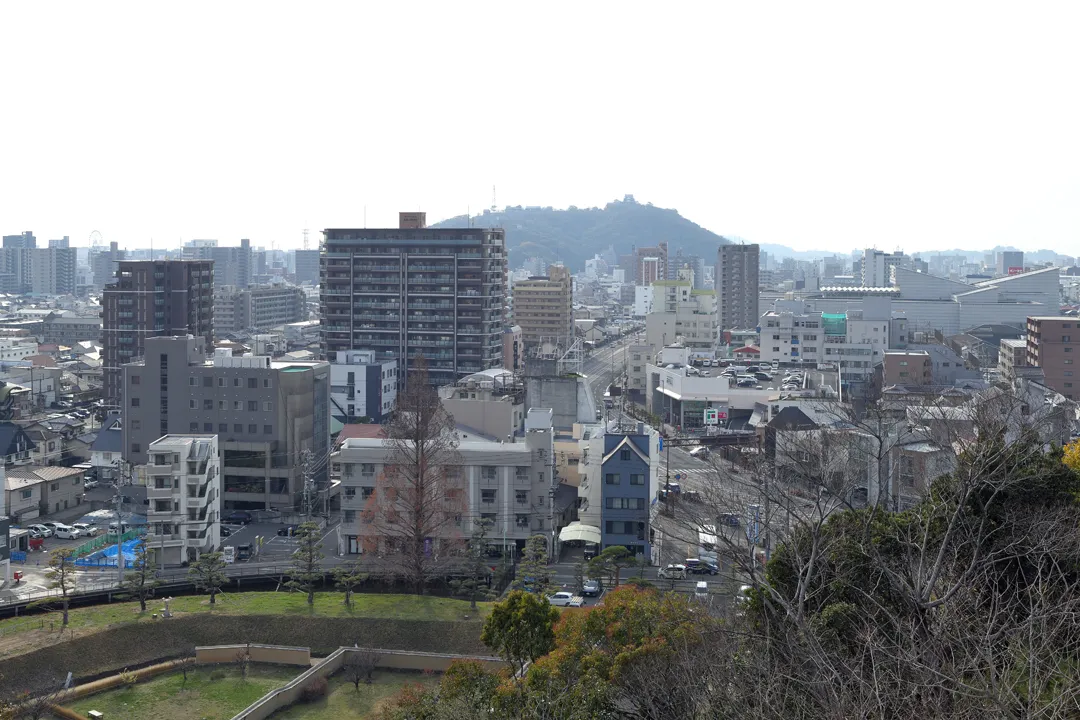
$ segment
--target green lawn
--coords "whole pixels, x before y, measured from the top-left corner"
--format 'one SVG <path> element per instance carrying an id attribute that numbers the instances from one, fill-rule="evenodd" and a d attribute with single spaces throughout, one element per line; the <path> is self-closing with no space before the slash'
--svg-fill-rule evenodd
<path id="1" fill-rule="evenodd" d="M 330 693 L 327 698 L 311 703 L 298 703 L 271 716 L 272 720 L 361 720 L 368 717 L 381 701 L 395 694 L 406 684 L 420 684 L 430 688 L 438 683 L 440 676 L 400 672 L 376 671 L 371 685 L 361 684 L 359 692 L 340 672 L 329 679 Z"/>
<path id="2" fill-rule="evenodd" d="M 328 617 L 370 617 L 394 619 L 420 619 L 441 621 L 483 618 L 490 610 L 490 603 L 481 603 L 479 612 L 471 612 L 468 601 L 442 597 L 387 594 L 354 594 L 351 608 L 342 603 L 343 594 L 335 592 L 316 593 L 314 606 L 307 606 L 305 594 L 264 591 L 219 594 L 215 606 L 210 606 L 206 595 L 175 597 L 170 605 L 173 613 L 212 612 L 220 614 L 265 615 L 314 615 Z M 70 610 L 69 626 L 74 629 L 102 627 L 117 623 L 150 620 L 150 615 L 163 609 L 161 599 L 148 601 L 146 614 L 140 612 L 138 602 L 119 602 Z M 42 615 L 0 620 L 0 637 L 40 627 Z M 46 629 L 52 622 L 57 629 L 60 625 L 61 613 L 54 612 L 43 618 Z"/>
<path id="3" fill-rule="evenodd" d="M 127 718 L 131 720 L 174 720 L 178 718 L 188 718 L 206 720 L 228 720 L 271 690 L 287 683 L 305 669 L 254 664 L 249 670 L 247 680 L 241 680 L 237 669 L 225 666 L 189 669 L 186 685 L 180 672 L 165 674 L 127 688 L 106 691 L 68 704 L 69 708 L 85 716 L 89 710 L 99 710 L 108 718 Z M 225 674 L 223 678 L 211 680 L 211 674 L 216 670 Z"/>

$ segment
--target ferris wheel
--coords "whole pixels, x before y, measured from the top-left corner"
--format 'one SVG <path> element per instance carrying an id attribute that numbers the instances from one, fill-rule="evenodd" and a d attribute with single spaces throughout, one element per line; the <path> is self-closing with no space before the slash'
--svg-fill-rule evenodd
<path id="1" fill-rule="evenodd" d="M 99 231 L 93 230 L 89 236 L 89 246 L 92 248 L 101 248 L 104 244 L 103 237 Z"/>

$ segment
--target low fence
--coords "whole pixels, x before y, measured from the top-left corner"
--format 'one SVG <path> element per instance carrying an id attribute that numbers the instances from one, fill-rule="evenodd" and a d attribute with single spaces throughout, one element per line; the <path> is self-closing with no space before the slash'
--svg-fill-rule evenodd
<path id="1" fill-rule="evenodd" d="M 350 654 L 364 652 L 377 654 L 376 667 L 386 669 L 445 671 L 456 660 L 466 660 L 480 662 L 486 669 L 493 670 L 504 667 L 505 663 L 498 658 L 483 656 L 457 655 L 408 651 L 342 647 L 338 649 L 321 662 L 282 687 L 271 691 L 240 713 L 234 716 L 231 720 L 264 720 L 276 712 L 297 702 L 307 684 L 317 678 L 327 678 L 342 668 Z"/>
<path id="2" fill-rule="evenodd" d="M 109 545 L 115 545 L 117 541 L 115 534 L 107 534 L 91 539 L 74 549 L 73 556 L 78 557 L 89 554 Z M 125 532 L 120 539 L 121 543 L 140 537 L 145 533 L 145 529 L 135 529 Z"/>
<path id="3" fill-rule="evenodd" d="M 237 660 L 238 654 L 246 652 L 251 662 L 302 666 L 311 667 L 311 655 L 310 648 L 282 646 L 259 644 L 232 644 L 234 645 L 204 646 L 195 648 L 195 663 L 200 664 L 212 664 L 231 663 Z"/>

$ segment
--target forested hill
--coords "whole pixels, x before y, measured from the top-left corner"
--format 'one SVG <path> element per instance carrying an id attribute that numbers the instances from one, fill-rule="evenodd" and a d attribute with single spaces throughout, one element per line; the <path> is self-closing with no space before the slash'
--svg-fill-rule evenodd
<path id="1" fill-rule="evenodd" d="M 548 207 L 507 207 L 493 213 L 488 211 L 471 219 L 472 227 L 501 227 L 505 229 L 511 268 L 520 266 L 527 258 L 537 256 L 548 262 L 561 261 L 574 271 L 583 270 L 585 260 L 612 247 L 617 255 L 629 253 L 632 246 L 644 247 L 667 241 L 671 257 L 681 248 L 684 255 L 700 255 L 709 263 L 713 261 L 718 245 L 729 243 L 726 239 L 684 218 L 675 209 L 666 209 L 636 202 L 630 195 L 623 200 L 611 202 L 602 208 L 571 208 L 559 210 Z M 457 216 L 438 223 L 433 227 L 470 227 L 469 216 Z"/>

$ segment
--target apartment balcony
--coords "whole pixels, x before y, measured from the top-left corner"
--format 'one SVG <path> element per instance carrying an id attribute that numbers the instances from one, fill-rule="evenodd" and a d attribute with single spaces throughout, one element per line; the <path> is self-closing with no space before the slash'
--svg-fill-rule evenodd
<path id="1" fill-rule="evenodd" d="M 409 263 L 407 268 L 409 272 L 417 271 L 424 272 L 437 272 L 450 273 L 454 271 L 454 266 L 450 264 L 436 264 L 436 265 L 416 263 Z"/>
<path id="2" fill-rule="evenodd" d="M 358 262 L 353 266 L 356 271 L 368 272 L 370 271 L 379 272 L 398 272 L 402 269 L 399 265 L 369 264 Z"/>
<path id="3" fill-rule="evenodd" d="M 152 484 L 148 484 L 146 488 L 146 496 L 151 502 L 155 499 L 172 499 L 177 491 L 173 489 L 170 482 L 167 486 L 159 488 Z"/>
<path id="4" fill-rule="evenodd" d="M 455 318 L 452 314 L 445 314 L 447 315 L 437 314 L 426 315 L 422 314 L 408 315 L 407 320 L 411 323 L 417 322 L 436 321 L 440 321 L 453 322 Z"/>
<path id="5" fill-rule="evenodd" d="M 400 302 L 389 301 L 387 302 L 371 302 L 355 303 L 353 307 L 355 312 L 365 312 L 369 310 L 377 309 L 400 310 L 401 306 Z"/>
<path id="6" fill-rule="evenodd" d="M 392 285 L 362 285 L 354 286 L 354 293 L 365 295 L 398 295 L 400 286 L 396 283 Z"/>
<path id="7" fill-rule="evenodd" d="M 369 320 L 389 322 L 399 322 L 401 318 L 401 315 L 391 314 L 359 313 L 355 313 L 350 316 L 356 320 Z M 335 317 L 332 314 L 329 318 Z"/>
<path id="8" fill-rule="evenodd" d="M 418 284 L 410 284 L 409 291 L 410 295 L 422 295 L 426 296 L 433 295 L 451 295 L 454 291 L 452 286 L 441 286 Z"/>
<path id="9" fill-rule="evenodd" d="M 451 340 L 436 340 L 417 338 L 414 337 L 409 339 L 409 344 L 414 346 L 429 347 L 452 347 L 455 343 Z"/>
<path id="10" fill-rule="evenodd" d="M 454 306 L 452 303 L 440 302 L 436 302 L 414 301 L 410 300 L 407 306 L 409 310 L 418 309 L 441 309 L 452 310 Z"/>

